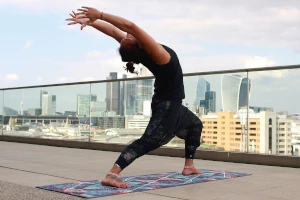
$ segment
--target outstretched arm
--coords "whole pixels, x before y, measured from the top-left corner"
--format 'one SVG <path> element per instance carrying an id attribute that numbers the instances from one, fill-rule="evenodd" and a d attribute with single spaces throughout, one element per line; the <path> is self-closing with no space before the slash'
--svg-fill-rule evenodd
<path id="1" fill-rule="evenodd" d="M 97 20 L 90 24 L 91 28 L 92 27 L 113 38 L 116 40 L 120 43 L 122 39 L 126 36 L 126 34 L 114 26 L 108 23 L 101 21 Z"/>
<path id="2" fill-rule="evenodd" d="M 81 17 L 86 17 L 92 20 L 99 19 L 107 22 L 113 25 L 121 30 L 130 34 L 136 38 L 140 43 L 140 44 L 146 52 L 150 55 L 154 62 L 158 64 L 165 64 L 169 62 L 170 58 L 170 54 L 148 34 L 134 23 L 128 20 L 121 17 L 106 13 L 101 12 L 94 8 L 86 7 L 81 7 L 84 9 L 77 9 L 81 12 L 80 14 L 84 15 Z"/>

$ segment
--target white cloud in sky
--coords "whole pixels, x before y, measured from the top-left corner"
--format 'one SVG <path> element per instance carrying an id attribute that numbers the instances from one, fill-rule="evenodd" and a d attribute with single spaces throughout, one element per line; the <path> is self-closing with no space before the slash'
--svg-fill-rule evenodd
<path id="1" fill-rule="evenodd" d="M 71 1 L 73 2 L 62 3 L 61 7 L 64 7 L 70 11 L 74 8 L 78 8 L 82 5 L 87 5 L 101 10 L 105 8 L 106 12 L 118 15 L 133 21 L 144 29 L 160 42 L 174 42 L 180 38 L 184 40 L 189 39 L 196 41 L 202 41 L 225 42 L 250 45 L 259 45 L 282 46 L 298 50 L 300 45 L 300 28 L 298 25 L 300 21 L 300 1 L 286 1 L 278 2 L 262 0 L 258 1 L 254 0 L 248 0 L 240 2 L 236 0 L 228 0 L 225 2 L 222 0 L 214 0 L 210 1 L 204 0 L 200 1 L 172 1 L 171 5 L 169 0 L 163 1 L 130 1 L 126 2 L 127 7 L 136 8 L 133 12 L 129 12 L 119 5 L 122 3 L 120 0 L 112 1 L 105 0 L 100 2 L 89 0 L 85 1 L 81 0 Z M 97 34 L 97 31 L 87 27 L 84 31 L 90 33 Z M 79 30 L 79 26 L 69 27 L 64 28 L 69 29 Z M 53 10 L 55 7 L 49 5 Z M 183 46 L 183 41 L 180 42 Z"/>
<path id="2" fill-rule="evenodd" d="M 31 39 L 29 42 L 28 40 L 25 44 L 24 49 L 26 50 L 32 45 L 33 41 Z"/>
<path id="3" fill-rule="evenodd" d="M 97 1 L 91 0 L 68 0 L 64 1 L 58 0 L 49 1 L 37 0 L 0 0 L 0 4 L 4 6 L 12 6 L 28 13 L 33 11 L 37 14 L 47 11 L 60 13 L 65 12 L 65 18 L 68 18 L 71 11 L 84 5 L 94 7 L 100 10 L 132 20 L 148 32 L 159 42 L 168 45 L 178 53 L 184 73 L 233 69 L 238 69 L 249 67 L 275 66 L 277 62 L 272 58 L 259 55 L 251 56 L 240 53 L 228 53 L 204 55 L 208 50 L 202 43 L 210 41 L 216 44 L 230 44 L 285 47 L 296 51 L 300 49 L 300 1 L 296 0 L 284 1 L 250 0 L 210 0 L 188 1 L 168 1 L 142 1 L 134 0 L 125 2 L 127 7 L 132 8 L 133 12 L 130 12 L 122 6 L 121 0 L 112 1 L 108 0 Z M 92 75 L 96 79 L 106 79 L 109 73 L 114 71 L 122 73 L 127 73 L 123 68 L 124 64 L 115 50 L 104 52 L 93 50 L 85 54 L 85 58 L 80 61 L 66 60 L 58 61 L 59 65 L 69 69 L 69 74 L 59 79 L 60 82 L 83 80 Z M 271 72 L 258 72 L 259 76 L 283 77 L 287 74 L 281 70 Z M 81 32 L 99 36 L 108 40 L 110 38 L 88 26 Z M 70 31 L 80 31 L 80 25 L 67 26 L 67 22 L 61 19 L 65 25 L 60 28 Z"/>
<path id="4" fill-rule="evenodd" d="M 39 78 L 38 76 L 36 80 L 38 81 L 42 81 L 43 80 L 42 77 L 39 76 Z"/>
<path id="5" fill-rule="evenodd" d="M 250 58 L 245 61 L 245 67 L 248 68 L 256 68 L 265 67 L 276 66 L 276 61 L 267 58 L 265 57 L 255 56 L 253 57 L 248 57 Z M 252 79 L 262 78 L 263 77 L 282 78 L 288 75 L 288 70 L 275 70 L 271 71 L 262 71 L 254 72 L 250 73 Z"/>
<path id="6" fill-rule="evenodd" d="M 14 81 L 19 80 L 19 76 L 16 74 L 7 74 L 6 76 L 6 80 L 10 81 Z"/>

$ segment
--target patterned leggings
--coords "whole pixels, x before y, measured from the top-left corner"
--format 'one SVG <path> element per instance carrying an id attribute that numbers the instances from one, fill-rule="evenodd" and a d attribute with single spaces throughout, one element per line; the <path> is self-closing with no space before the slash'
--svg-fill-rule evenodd
<path id="1" fill-rule="evenodd" d="M 194 159 L 194 155 L 197 149 L 200 145 L 200 139 L 203 126 L 202 122 L 197 116 L 184 106 L 178 101 L 164 101 L 153 99 L 151 104 L 152 110 L 152 116 L 143 136 L 139 139 L 135 141 L 125 148 L 117 160 L 115 164 L 119 166 L 122 169 L 126 168 L 129 165 L 136 159 L 168 143 L 176 136 L 184 140 L 185 140 L 185 159 Z"/>

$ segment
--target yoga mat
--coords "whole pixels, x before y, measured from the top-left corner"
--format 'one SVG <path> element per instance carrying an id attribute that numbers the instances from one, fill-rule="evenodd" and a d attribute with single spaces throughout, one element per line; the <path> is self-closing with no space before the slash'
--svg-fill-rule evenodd
<path id="1" fill-rule="evenodd" d="M 251 174 L 233 172 L 215 171 L 214 170 L 198 169 L 204 174 L 196 175 L 184 176 L 179 172 L 171 172 L 155 174 L 143 175 L 137 176 L 121 177 L 122 180 L 127 182 L 131 187 L 131 188 L 122 189 L 113 187 L 103 186 L 100 180 L 96 180 L 75 182 L 60 184 L 41 186 L 36 187 L 38 188 L 53 191 L 75 196 L 86 198 L 94 198 L 131 193 L 172 187 L 176 187 L 186 185 L 219 180 L 237 178 L 239 177 L 250 176 Z"/>

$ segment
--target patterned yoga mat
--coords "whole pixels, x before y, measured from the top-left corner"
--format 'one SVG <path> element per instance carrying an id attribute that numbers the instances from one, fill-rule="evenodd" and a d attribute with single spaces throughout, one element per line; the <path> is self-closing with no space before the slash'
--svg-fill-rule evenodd
<path id="1" fill-rule="evenodd" d="M 203 172 L 203 174 L 197 175 L 184 176 L 179 172 L 171 172 L 165 173 L 144 175 L 138 176 L 122 177 L 121 179 L 127 182 L 131 187 L 131 188 L 122 189 L 113 187 L 103 186 L 99 180 L 86 181 L 52 185 L 42 186 L 36 187 L 38 188 L 58 192 L 75 196 L 86 198 L 95 198 L 114 195 L 125 194 L 136 192 L 140 192 L 148 190 L 152 190 L 164 188 L 180 186 L 205 182 L 220 180 L 225 179 L 229 179 L 251 175 L 251 174 L 231 172 L 215 171 L 214 170 L 198 169 Z"/>

